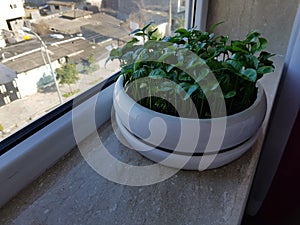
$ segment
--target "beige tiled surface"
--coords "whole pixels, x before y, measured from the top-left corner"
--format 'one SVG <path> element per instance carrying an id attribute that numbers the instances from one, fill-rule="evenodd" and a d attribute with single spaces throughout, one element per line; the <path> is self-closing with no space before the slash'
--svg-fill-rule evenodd
<path id="1" fill-rule="evenodd" d="M 264 128 L 257 143 L 244 155 L 233 163 L 218 169 L 201 172 L 181 171 L 167 180 L 153 185 L 137 187 L 132 187 L 114 183 L 97 174 L 84 160 L 79 151 L 75 149 L 52 168 L 34 182 L 0 210 L 0 224 L 41 225 L 95 224 L 108 225 L 114 224 L 135 225 L 145 224 L 162 225 L 190 224 L 194 225 L 231 225 L 238 224 L 242 215 L 260 151 L 264 134 Z M 118 140 L 118 130 L 113 131 L 110 120 L 95 134 L 86 139 L 80 146 L 87 151 L 97 151 L 105 146 L 112 155 L 125 162 L 135 165 L 145 165 L 151 162 L 121 144 Z M 282 65 L 282 58 L 276 58 L 277 72 L 264 80 L 263 84 L 267 91 L 269 103 L 272 102 L 277 86 L 278 78 Z M 99 137 L 104 145 L 98 145 Z"/>

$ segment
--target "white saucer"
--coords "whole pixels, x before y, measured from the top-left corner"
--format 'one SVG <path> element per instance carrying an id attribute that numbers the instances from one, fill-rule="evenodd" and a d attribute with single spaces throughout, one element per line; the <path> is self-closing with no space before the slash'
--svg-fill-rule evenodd
<path id="1" fill-rule="evenodd" d="M 167 152 L 148 145 L 140 140 L 135 136 L 128 131 L 122 124 L 119 119 L 117 114 L 115 112 L 115 116 L 117 124 L 121 133 L 130 145 L 141 154 L 147 158 L 153 161 L 169 167 L 180 169 L 191 170 L 201 170 L 218 168 L 231 162 L 238 158 L 248 150 L 249 150 L 256 140 L 257 140 L 259 132 L 248 140 L 242 144 L 225 152 L 220 153 L 216 154 L 211 154 L 199 156 L 187 155 L 180 154 Z"/>

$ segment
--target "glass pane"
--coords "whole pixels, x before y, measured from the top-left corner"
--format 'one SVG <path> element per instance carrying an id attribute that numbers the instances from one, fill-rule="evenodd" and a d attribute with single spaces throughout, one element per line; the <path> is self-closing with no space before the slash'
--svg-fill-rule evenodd
<path id="1" fill-rule="evenodd" d="M 184 18 L 185 0 L 144 0 L 138 1 L 128 0 L 124 1 L 116 0 L 88 0 L 66 1 L 27 0 L 23 8 L 23 1 L 19 0 L 14 6 L 7 1 L 1 1 L 0 6 L 8 14 L 3 16 L 0 22 L 1 35 L 0 42 L 0 73 L 0 141 L 51 110 L 110 76 L 120 69 L 118 61 L 105 63 L 111 49 L 122 45 L 130 39 L 129 33 L 137 28 L 141 28 L 152 21 L 158 27 L 163 36 L 169 31 L 169 22 L 171 22 L 171 31 L 184 26 Z"/>

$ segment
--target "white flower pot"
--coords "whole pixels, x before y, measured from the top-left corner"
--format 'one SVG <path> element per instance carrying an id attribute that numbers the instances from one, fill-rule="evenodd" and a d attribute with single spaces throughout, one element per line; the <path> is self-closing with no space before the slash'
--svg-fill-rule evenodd
<path id="1" fill-rule="evenodd" d="M 123 86 L 123 78 L 121 75 L 115 84 L 114 95 L 114 105 L 117 123 L 124 137 L 132 147 L 148 158 L 154 161 L 171 167 L 195 170 L 220 167 L 234 160 L 239 157 L 252 146 L 256 139 L 258 131 L 264 119 L 267 106 L 266 97 L 263 89 L 259 84 L 257 98 L 253 104 L 247 109 L 239 113 L 225 117 L 209 119 L 182 118 L 159 113 L 144 107 L 137 103 L 129 96 L 125 92 Z M 217 125 L 220 123 L 220 129 L 212 129 L 212 124 Z M 221 127 L 226 120 L 226 126 Z M 204 166 L 199 166 L 201 160 Z M 214 142 L 221 144 L 214 145 Z"/>

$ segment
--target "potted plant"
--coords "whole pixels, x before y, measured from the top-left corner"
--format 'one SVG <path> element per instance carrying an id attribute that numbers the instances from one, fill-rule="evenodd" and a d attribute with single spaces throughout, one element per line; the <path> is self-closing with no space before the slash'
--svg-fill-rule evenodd
<path id="1" fill-rule="evenodd" d="M 115 86 L 114 95 L 114 104 L 116 121 L 123 136 L 138 151 L 149 159 L 167 166 L 183 169 L 200 170 L 220 167 L 238 158 L 253 145 L 265 116 L 267 104 L 264 91 L 257 81 L 265 74 L 274 71 L 273 61 L 269 59 L 274 55 L 264 50 L 267 46 L 267 41 L 258 31 L 252 31 L 242 40 L 229 40 L 229 37 L 212 33 L 215 26 L 207 33 L 196 29 L 178 29 L 173 36 L 158 38 L 157 29 L 154 29 L 149 24 L 142 29 L 138 29 L 132 32 L 132 40 L 120 48 L 111 50 L 109 60 L 119 59 L 122 68 Z"/>

